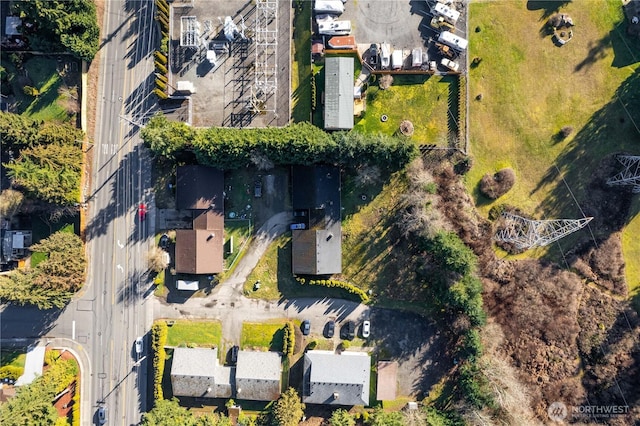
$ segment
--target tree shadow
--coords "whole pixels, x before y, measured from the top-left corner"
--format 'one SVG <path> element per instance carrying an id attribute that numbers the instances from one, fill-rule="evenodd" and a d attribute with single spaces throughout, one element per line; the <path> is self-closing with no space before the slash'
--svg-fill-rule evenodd
<path id="1" fill-rule="evenodd" d="M 596 62 L 607 58 L 609 47 L 613 50 L 614 56 L 611 66 L 618 68 L 622 68 L 637 63 L 640 59 L 640 49 L 635 41 L 626 37 L 626 33 L 624 28 L 627 24 L 625 20 L 622 20 L 608 33 L 598 41 L 590 43 L 587 56 L 579 63 L 575 66 L 575 72 L 581 72 L 584 68 L 588 68 Z"/>
<path id="2" fill-rule="evenodd" d="M 570 0 L 527 0 L 527 10 L 532 11 L 541 10 L 541 15 L 539 19 L 543 20 L 548 18 L 555 13 L 559 12 L 560 9 L 572 1 Z"/>
<path id="3" fill-rule="evenodd" d="M 106 234 L 109 226 L 113 221 L 129 214 L 133 214 L 132 221 L 134 226 L 139 227 L 141 223 L 137 211 L 138 204 L 143 200 L 141 174 L 131 172 L 145 166 L 141 162 L 140 154 L 142 147 L 138 143 L 130 153 L 125 154 L 120 161 L 117 168 L 108 176 L 104 179 L 102 184 L 98 187 L 88 196 L 86 201 L 90 201 L 102 191 L 109 191 L 108 204 L 93 214 L 85 229 L 85 237 L 89 240 Z M 120 243 L 135 242 L 144 239 L 144 234 L 135 230 L 128 238 Z M 98 173 L 111 161 L 117 157 L 117 151 L 101 168 Z M 105 187 L 109 185 L 109 190 Z"/>
<path id="4" fill-rule="evenodd" d="M 129 60 L 127 67 L 131 70 L 140 62 L 152 54 L 157 43 L 158 33 L 154 17 L 154 3 L 150 2 L 141 2 L 138 0 L 126 0 L 124 6 L 124 10 L 133 15 L 133 21 L 123 36 L 123 40 L 134 38 L 129 45 L 125 58 Z"/>
<path id="5" fill-rule="evenodd" d="M 65 308 L 60 309 L 56 308 L 45 310 L 41 310 L 34 306 L 30 305 L 21 306 L 12 304 L 5 304 L 1 311 L 0 334 L 3 340 L 2 347 L 8 347 L 10 343 L 9 339 L 16 339 L 15 344 L 25 347 L 35 343 L 41 338 L 49 333 L 53 328 L 58 318 Z"/>
<path id="6" fill-rule="evenodd" d="M 614 198 L 621 202 L 628 197 L 618 191 L 608 188 L 604 183 L 613 171 L 602 160 L 615 153 L 625 151 L 634 152 L 638 150 L 639 135 L 632 118 L 640 112 L 640 99 L 635 95 L 640 88 L 640 73 L 636 72 L 621 84 L 610 102 L 593 114 L 591 118 L 569 143 L 538 183 L 531 196 L 549 184 L 554 186 L 536 212 L 540 214 L 550 213 L 554 216 L 561 214 L 571 217 L 582 217 L 582 210 L 587 214 L 599 215 L 604 210 L 593 202 L 596 197 L 598 203 Z M 591 225 L 597 228 L 612 217 L 596 218 L 596 222 Z M 594 194 L 595 190 L 605 194 Z"/>

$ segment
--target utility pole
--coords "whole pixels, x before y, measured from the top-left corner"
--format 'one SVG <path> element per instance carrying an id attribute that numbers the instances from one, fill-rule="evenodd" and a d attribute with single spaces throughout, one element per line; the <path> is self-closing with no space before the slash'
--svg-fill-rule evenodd
<path id="1" fill-rule="evenodd" d="M 534 220 L 528 219 L 509 213 L 502 213 L 502 226 L 495 235 L 495 240 L 514 244 L 516 248 L 525 250 L 535 247 L 541 247 L 546 246 L 586 226 L 593 218 L 589 217 L 575 220 L 569 219 L 543 220 Z"/>

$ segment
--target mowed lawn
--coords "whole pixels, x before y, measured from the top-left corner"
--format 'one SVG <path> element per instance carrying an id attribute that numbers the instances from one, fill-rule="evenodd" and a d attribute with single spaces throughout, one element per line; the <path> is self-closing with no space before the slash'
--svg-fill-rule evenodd
<path id="1" fill-rule="evenodd" d="M 282 351 L 284 334 L 283 328 L 287 321 L 285 318 L 280 320 L 274 320 L 263 323 L 258 323 L 244 322 L 242 328 L 240 349 L 258 349 L 274 351 Z"/>
<path id="2" fill-rule="evenodd" d="M 220 346 L 222 335 L 222 327 L 220 321 L 213 321 L 205 320 L 201 321 L 193 320 L 176 320 L 175 323 L 168 328 L 167 346 L 179 346 L 188 345 L 218 347 Z"/>
<path id="3" fill-rule="evenodd" d="M 411 139 L 419 143 L 447 145 L 447 133 L 449 93 L 456 77 L 430 76 L 395 76 L 393 85 L 385 90 L 380 90 L 376 84 L 371 85 L 367 92 L 367 105 L 365 114 L 361 119 L 357 119 L 353 130 L 365 133 L 379 133 L 392 135 L 398 131 L 400 123 L 404 120 L 410 120 L 414 126 L 414 133 Z M 383 114 L 389 118 L 384 123 L 381 119 Z"/>
<path id="4" fill-rule="evenodd" d="M 636 73 L 640 50 L 636 42 L 626 37 L 624 17 L 620 2 L 588 0 L 567 3 L 559 11 L 570 15 L 576 25 L 573 29 L 573 39 L 563 47 L 556 47 L 542 31 L 548 17 L 555 12 L 541 7 L 556 7 L 564 2 L 517 2 L 504 0 L 471 4 L 469 10 L 470 58 L 483 58 L 478 67 L 469 69 L 470 97 L 470 152 L 474 160 L 474 166 L 466 178 L 467 187 L 474 196 L 480 210 L 485 216 L 493 205 L 506 203 L 517 207 L 537 218 L 582 218 L 581 209 L 589 199 L 588 187 L 603 158 L 610 154 L 623 151 L 640 154 L 640 133 L 634 122 L 640 111 L 640 104 L 634 100 L 640 86 Z M 495 202 L 482 197 L 476 189 L 484 173 L 493 173 L 503 167 L 512 167 L 518 176 L 514 188 Z M 640 240 L 624 235 L 623 244 L 627 265 L 627 277 L 629 285 L 636 288 L 640 282 L 638 256 L 627 255 L 640 252 Z M 640 218 L 634 217 L 625 231 L 637 234 L 640 229 Z M 563 126 L 571 126 L 574 130 L 567 139 L 561 140 L 556 136 Z"/>

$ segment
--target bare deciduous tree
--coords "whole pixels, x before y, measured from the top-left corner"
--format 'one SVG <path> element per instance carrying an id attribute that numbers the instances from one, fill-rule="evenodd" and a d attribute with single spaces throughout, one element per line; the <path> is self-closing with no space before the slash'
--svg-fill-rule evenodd
<path id="1" fill-rule="evenodd" d="M 162 271 L 168 267 L 168 257 L 166 252 L 160 248 L 154 245 L 149 251 L 147 255 L 148 266 L 151 271 L 158 272 Z"/>

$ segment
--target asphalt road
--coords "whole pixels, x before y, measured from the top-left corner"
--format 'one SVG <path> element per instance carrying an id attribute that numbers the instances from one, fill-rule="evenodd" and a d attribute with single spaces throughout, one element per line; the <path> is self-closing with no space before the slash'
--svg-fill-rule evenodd
<path id="1" fill-rule="evenodd" d="M 152 1 L 129 1 L 116 0 L 105 2 L 106 10 L 104 19 L 98 92 L 98 109 L 93 151 L 94 158 L 92 191 L 89 198 L 89 217 L 86 232 L 90 257 L 88 288 L 82 300 L 76 302 L 92 313 L 93 324 L 76 324 L 77 333 L 86 334 L 92 374 L 91 421 L 95 422 L 95 411 L 100 403 L 108 408 L 109 425 L 130 425 L 139 423 L 141 412 L 147 410 L 147 366 L 148 358 L 144 358 L 149 341 L 145 338 L 145 352 L 137 355 L 134 348 L 135 339 L 146 334 L 152 319 L 142 301 L 141 295 L 148 286 L 145 257 L 154 233 L 152 213 L 142 219 L 138 213 L 138 205 L 143 202 L 149 211 L 153 211 L 149 156 L 143 148 L 138 134 L 139 126 L 151 111 L 154 100 L 150 94 L 153 76 L 154 7 Z"/>
<path id="2" fill-rule="evenodd" d="M 153 88 L 154 5 L 152 1 L 111 0 L 106 2 L 100 58 L 99 87 L 87 89 L 98 92 L 98 107 L 95 134 L 89 136 L 93 141 L 93 173 L 90 194 L 85 194 L 88 205 L 88 219 L 86 231 L 89 268 L 87 283 L 78 296 L 63 309 L 42 311 L 30 307 L 2 306 L 1 311 L 0 336 L 4 342 L 26 345 L 49 342 L 54 345 L 67 342 L 69 347 L 82 354 L 84 376 L 81 397 L 81 425 L 97 424 L 96 410 L 101 403 L 108 407 L 108 425 L 131 425 L 139 423 L 142 412 L 147 410 L 147 376 L 149 339 L 145 337 L 145 353 L 135 354 L 134 341 L 148 332 L 152 319 L 151 304 L 143 304 L 142 294 L 150 285 L 146 272 L 146 254 L 154 234 L 154 207 L 151 192 L 150 161 L 138 135 L 139 125 L 154 112 L 155 98 L 149 94 Z M 138 206 L 142 202 L 148 205 L 149 214 L 143 222 L 138 216 Z"/>

